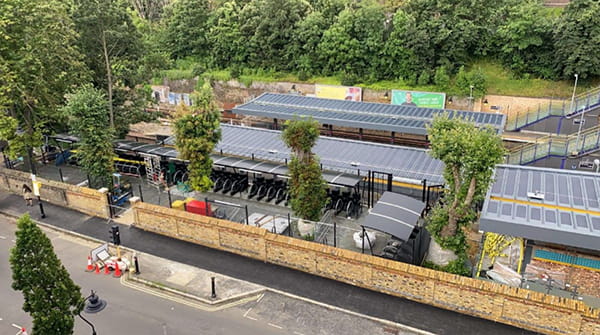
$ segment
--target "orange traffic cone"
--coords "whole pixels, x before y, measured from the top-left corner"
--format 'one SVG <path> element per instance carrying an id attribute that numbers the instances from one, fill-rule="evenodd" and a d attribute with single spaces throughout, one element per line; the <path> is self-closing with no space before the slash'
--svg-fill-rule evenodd
<path id="1" fill-rule="evenodd" d="M 106 264 L 104 264 L 105 271 L 104 273 L 105 275 L 109 275 L 110 274 L 110 270 L 108 265 Z"/>
<path id="2" fill-rule="evenodd" d="M 94 266 L 92 264 L 91 256 L 88 255 L 87 263 L 87 267 L 85 271 L 88 272 L 93 272 L 94 270 Z"/>
<path id="3" fill-rule="evenodd" d="M 115 264 L 115 271 L 113 275 L 113 277 L 120 278 L 122 275 L 122 273 L 120 269 L 119 268 L 118 261 L 116 261 Z"/>
<path id="4" fill-rule="evenodd" d="M 96 274 L 100 274 L 101 272 L 100 273 L 100 268 L 98 264 L 96 264 L 95 271 Z"/>

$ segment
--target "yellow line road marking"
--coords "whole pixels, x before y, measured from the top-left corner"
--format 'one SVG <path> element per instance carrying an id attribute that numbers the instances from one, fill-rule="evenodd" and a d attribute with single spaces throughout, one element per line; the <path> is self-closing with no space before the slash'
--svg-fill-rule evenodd
<path id="1" fill-rule="evenodd" d="M 556 209 L 564 211 L 576 212 L 577 213 L 588 214 L 598 216 L 600 216 L 600 212 L 588 210 L 580 209 L 564 206 L 555 205 L 529 201 L 513 199 L 506 198 L 494 196 L 490 196 L 490 200 L 495 200 L 505 202 L 515 203 L 519 204 L 528 205 L 547 208 L 552 209 Z"/>

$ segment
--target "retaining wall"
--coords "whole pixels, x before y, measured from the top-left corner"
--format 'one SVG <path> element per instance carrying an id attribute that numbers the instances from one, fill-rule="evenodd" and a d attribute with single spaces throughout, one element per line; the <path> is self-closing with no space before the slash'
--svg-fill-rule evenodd
<path id="1" fill-rule="evenodd" d="M 109 217 L 108 208 L 108 201 L 106 193 L 96 190 L 84 187 L 62 183 L 37 177 L 36 180 L 41 182 L 40 196 L 43 201 L 64 207 L 68 207 L 89 215 L 107 218 Z M 0 190 L 11 192 L 22 195 L 22 185 L 25 184 L 32 188 L 31 175 L 26 172 L 4 168 L 0 168 Z"/>
<path id="2" fill-rule="evenodd" d="M 449 274 L 403 263 L 270 233 L 263 229 L 134 201 L 133 206 L 135 225 L 142 229 L 291 268 L 338 281 L 454 311 L 547 334 L 600 334 L 600 310 L 592 309 L 582 302 L 522 289 Z"/>

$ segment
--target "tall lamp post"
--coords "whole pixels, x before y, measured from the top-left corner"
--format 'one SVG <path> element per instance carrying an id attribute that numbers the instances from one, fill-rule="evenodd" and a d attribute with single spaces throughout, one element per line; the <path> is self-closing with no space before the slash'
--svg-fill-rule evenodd
<path id="1" fill-rule="evenodd" d="M 574 111 L 574 102 L 576 91 L 578 79 L 578 74 L 575 74 L 575 80 L 574 87 L 572 95 L 571 103 L 570 104 L 569 113 L 573 113 Z"/>
<path id="2" fill-rule="evenodd" d="M 84 309 L 85 313 L 93 314 L 97 313 L 103 310 L 107 306 L 107 302 L 101 299 L 97 296 L 92 289 L 90 296 L 84 299 L 85 306 Z M 92 329 L 92 335 L 97 335 L 95 328 L 91 322 L 86 319 L 78 312 L 78 316 L 89 325 Z"/>
<path id="3" fill-rule="evenodd" d="M 473 110 L 474 105 L 473 102 L 473 92 L 474 86 L 472 85 L 470 85 L 470 94 L 469 98 L 470 110 Z"/>

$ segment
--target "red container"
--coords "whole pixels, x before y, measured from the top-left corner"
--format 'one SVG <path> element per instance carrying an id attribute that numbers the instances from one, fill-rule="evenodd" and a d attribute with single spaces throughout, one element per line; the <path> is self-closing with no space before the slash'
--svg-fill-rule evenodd
<path id="1" fill-rule="evenodd" d="M 210 203 L 207 203 L 203 201 L 194 200 L 190 200 L 186 205 L 186 211 L 189 212 L 202 215 L 208 216 L 212 216 L 212 213 Z"/>

